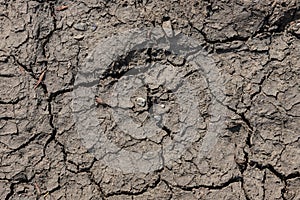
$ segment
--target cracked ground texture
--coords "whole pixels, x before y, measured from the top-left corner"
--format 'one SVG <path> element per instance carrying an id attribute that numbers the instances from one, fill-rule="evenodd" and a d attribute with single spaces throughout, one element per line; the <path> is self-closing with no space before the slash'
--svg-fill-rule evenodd
<path id="1" fill-rule="evenodd" d="M 21 199 L 111 199 L 189 199 L 300 200 L 300 97 L 299 89 L 300 76 L 300 0 L 257 1 L 253 0 L 172 0 L 168 1 L 148 0 L 122 0 L 50 1 L 0 0 L 0 173 L 0 199 L 10 200 Z M 173 29 L 198 40 L 215 61 L 221 76 L 225 78 L 222 105 L 226 112 L 226 130 L 220 134 L 218 142 L 206 158 L 198 158 L 197 154 L 201 140 L 194 142 L 173 164 L 149 173 L 126 173 L 115 170 L 106 165 L 84 146 L 76 131 L 72 113 L 72 92 L 76 75 L 80 66 L 99 40 L 124 31 L 136 28 L 163 26 L 166 22 L 171 24 Z M 118 144 L 126 148 L 127 140 L 123 142 L 115 136 Z M 39 79 L 43 80 L 37 85 Z"/>

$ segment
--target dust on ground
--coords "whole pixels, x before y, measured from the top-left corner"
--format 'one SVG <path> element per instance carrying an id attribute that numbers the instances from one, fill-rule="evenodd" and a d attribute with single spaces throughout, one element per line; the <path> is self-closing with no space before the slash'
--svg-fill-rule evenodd
<path id="1" fill-rule="evenodd" d="M 300 16 L 298 0 L 255 1 L 248 0 L 194 1 L 118 0 L 114 1 L 98 0 L 76 1 L 1 1 L 0 7 L 0 199 L 187 199 L 290 199 L 300 199 L 300 145 L 299 141 L 300 107 L 299 87 L 300 51 Z M 74 85 L 81 66 L 85 64 L 88 56 L 101 40 L 130 30 L 143 28 L 168 30 L 162 38 L 169 38 L 170 34 L 183 34 L 198 41 L 200 46 L 215 62 L 214 68 L 224 80 L 221 91 L 224 98 L 218 100 L 226 116 L 224 120 L 225 129 L 218 135 L 218 141 L 206 156 L 198 156 L 208 129 L 209 107 L 214 96 L 206 85 L 207 81 L 201 74 L 194 73 L 192 66 L 166 51 L 158 52 L 150 48 L 131 52 L 130 57 L 125 55 L 109 66 L 104 77 L 99 77 L 98 103 L 103 104 L 101 93 L 113 93 L 109 86 L 122 79 L 132 67 L 147 63 L 160 63 L 185 74 L 182 78 L 192 82 L 197 90 L 197 106 L 199 117 L 192 127 L 194 136 L 191 143 L 177 159 L 147 172 L 127 173 L 108 166 L 92 149 L 87 147 L 77 131 L 72 108 Z M 115 104 L 95 105 L 106 136 L 121 149 L 129 151 L 146 152 L 160 148 L 173 139 L 181 114 L 176 95 L 162 87 L 142 87 L 130 97 L 138 99 L 129 113 L 135 121 L 144 122 L 149 114 L 149 108 L 156 102 L 163 103 L 167 119 L 156 134 L 151 136 L 123 134 L 114 124 L 109 111 Z"/>

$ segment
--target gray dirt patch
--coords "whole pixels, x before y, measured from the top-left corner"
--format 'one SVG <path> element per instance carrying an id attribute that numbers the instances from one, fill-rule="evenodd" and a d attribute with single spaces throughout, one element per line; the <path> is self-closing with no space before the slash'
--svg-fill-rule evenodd
<path id="1" fill-rule="evenodd" d="M 300 13 L 298 0 L 255 1 L 250 0 L 236 1 L 192 1 L 121 0 L 111 1 L 104 0 L 70 1 L 0 1 L 0 199 L 12 200 L 19 199 L 226 199 L 268 199 L 295 200 L 300 199 L 300 146 L 299 141 L 300 107 L 299 88 L 300 58 L 299 41 Z"/>

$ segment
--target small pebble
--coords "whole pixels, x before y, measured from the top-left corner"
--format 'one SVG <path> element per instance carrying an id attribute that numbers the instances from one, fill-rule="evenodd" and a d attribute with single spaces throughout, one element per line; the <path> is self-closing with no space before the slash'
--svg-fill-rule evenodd
<path id="1" fill-rule="evenodd" d="M 75 38 L 74 39 L 78 40 L 82 40 L 84 37 L 84 35 L 77 35 L 73 37 Z"/>
<path id="2" fill-rule="evenodd" d="M 94 31 L 96 31 L 97 27 L 97 25 L 96 24 L 92 24 L 91 26 L 91 30 Z"/>
<path id="3" fill-rule="evenodd" d="M 173 37 L 174 35 L 172 27 L 172 25 L 171 21 L 166 21 L 162 23 L 162 27 L 165 33 L 168 37 Z"/>
<path id="4" fill-rule="evenodd" d="M 76 23 L 78 24 L 74 24 L 73 26 L 75 30 L 82 31 L 86 31 L 87 29 L 87 24 L 85 23 Z"/>
<path id="5" fill-rule="evenodd" d="M 144 107 L 146 104 L 146 99 L 142 98 L 143 97 L 139 97 L 136 99 L 137 105 L 138 105 L 142 107 Z"/>
<path id="6" fill-rule="evenodd" d="M 157 115 L 154 115 L 154 119 L 157 121 L 160 121 L 161 120 L 161 116 Z"/>

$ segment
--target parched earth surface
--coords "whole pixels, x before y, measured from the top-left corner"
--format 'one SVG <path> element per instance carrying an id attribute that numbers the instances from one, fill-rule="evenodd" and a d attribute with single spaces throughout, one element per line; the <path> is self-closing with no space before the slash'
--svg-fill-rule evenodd
<path id="1" fill-rule="evenodd" d="M 255 0 L 172 0 L 168 1 L 148 0 L 24 1 L 0 1 L 0 200 L 29 199 L 112 199 L 185 199 L 300 200 L 300 96 L 299 89 L 300 75 L 300 0 L 259 1 Z M 118 55 L 103 67 L 102 55 L 114 52 L 123 41 L 116 42 L 111 37 L 135 29 L 149 30 L 144 37 L 166 46 L 155 49 L 155 44 Z M 214 62 L 203 70 L 197 70 L 197 63 L 189 62 L 189 49 L 181 56 L 169 45 L 180 34 L 193 39 L 196 51 L 206 52 L 201 61 L 208 59 Z M 90 77 L 88 73 L 84 84 L 78 78 L 89 62 L 105 69 L 99 76 Z M 117 147 L 117 152 L 105 150 L 98 136 L 105 138 Z M 80 113 L 81 103 L 90 102 L 92 113 Z M 91 95 L 87 92 L 86 99 L 79 100 L 76 91 L 95 91 Z M 162 154 L 155 160 L 147 153 L 156 150 Z M 140 77 L 127 75 L 134 69 L 145 74 Z M 165 84 L 172 76 L 175 87 L 170 89 Z M 129 83 L 127 77 L 136 77 L 135 83 Z M 89 121 L 98 122 L 98 126 L 86 125 Z M 95 90 L 88 90 L 93 81 Z M 98 41 L 110 41 L 101 46 Z M 133 87 L 143 82 L 138 89 Z M 152 129 L 151 135 L 146 131 Z M 80 104 L 74 106 L 74 101 Z M 92 51 L 95 57 L 91 58 Z"/>

